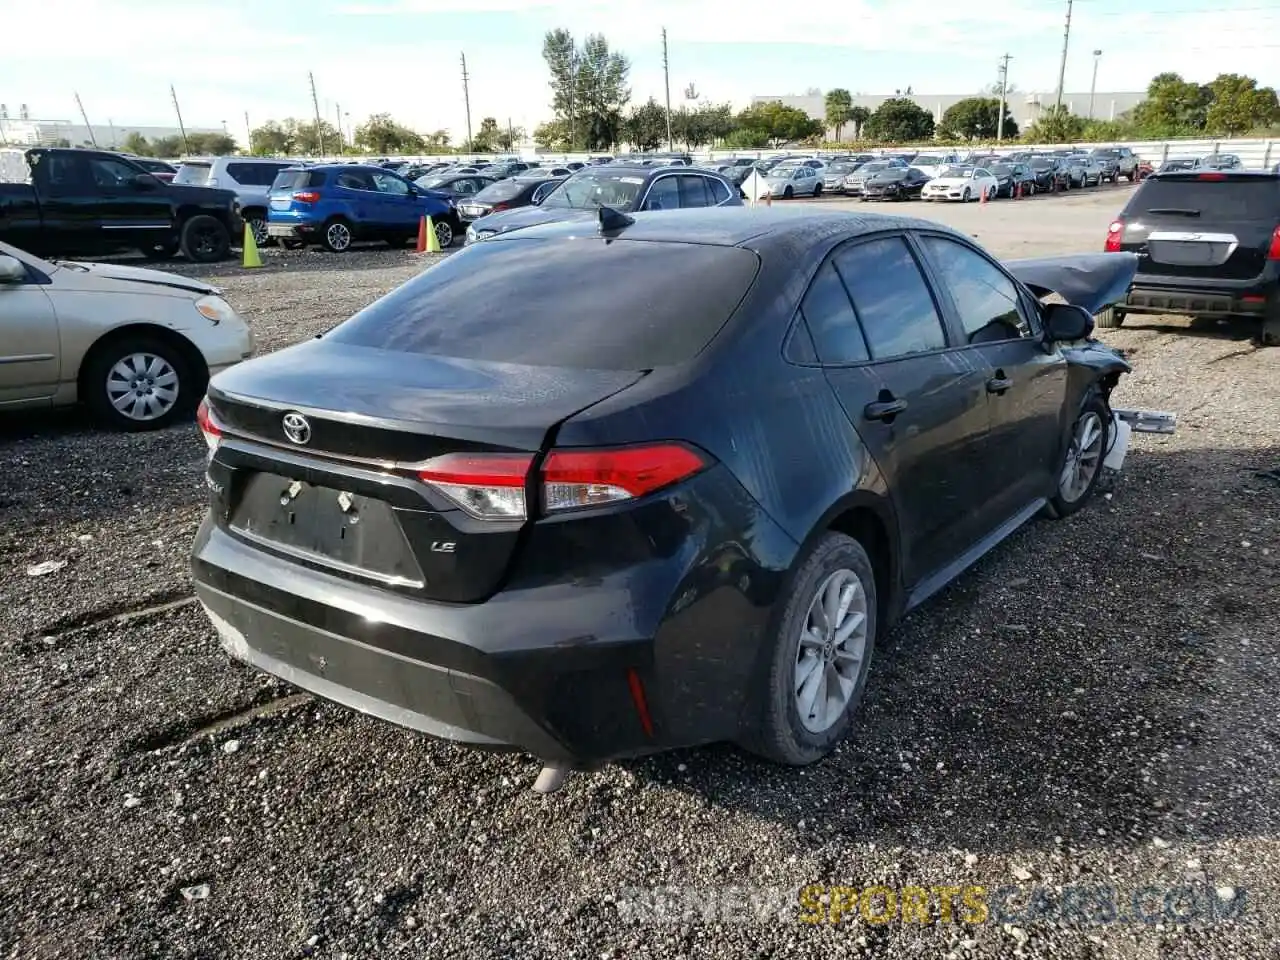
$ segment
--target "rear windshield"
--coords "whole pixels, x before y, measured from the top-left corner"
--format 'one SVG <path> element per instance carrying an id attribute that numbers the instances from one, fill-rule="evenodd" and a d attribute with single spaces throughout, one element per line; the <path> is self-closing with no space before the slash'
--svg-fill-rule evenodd
<path id="1" fill-rule="evenodd" d="M 325 176 L 323 172 L 303 169 L 281 170 L 275 177 L 271 185 L 271 191 L 285 191 L 301 189 L 311 187 L 318 187 L 323 185 Z"/>
<path id="2" fill-rule="evenodd" d="M 175 184 L 201 185 L 205 184 L 209 178 L 211 170 L 211 165 L 206 163 L 195 163 L 183 162 L 179 168 L 173 180 Z"/>
<path id="3" fill-rule="evenodd" d="M 131 158 L 146 171 L 155 173 L 162 172 L 174 172 L 174 168 L 169 164 L 159 160 L 155 160 L 144 158 Z M 207 168 L 204 174 L 207 176 Z"/>
<path id="4" fill-rule="evenodd" d="M 704 349 L 732 314 L 754 280 L 758 263 L 756 255 L 741 248 L 680 243 L 515 238 L 477 243 L 438 263 L 336 328 L 327 337 L 336 342 L 402 352 L 493 362 L 586 369 L 643 370 L 687 361 Z"/>
<path id="5" fill-rule="evenodd" d="M 1216 220 L 1273 221 L 1280 217 L 1280 179 L 1270 177 L 1219 180 L 1173 179 L 1167 180 L 1156 178 L 1145 181 L 1126 207 L 1124 214 L 1130 216 L 1166 209 L 1191 219 L 1199 217 Z"/>
<path id="6" fill-rule="evenodd" d="M 491 202 L 501 202 L 515 197 L 528 186 L 527 182 L 521 182 L 513 180 L 503 180 L 481 189 L 473 198 L 478 201 Z"/>

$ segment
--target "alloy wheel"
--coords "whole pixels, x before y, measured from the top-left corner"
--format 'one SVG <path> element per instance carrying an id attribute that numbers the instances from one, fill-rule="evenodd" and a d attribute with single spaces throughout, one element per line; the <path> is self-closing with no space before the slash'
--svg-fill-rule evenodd
<path id="1" fill-rule="evenodd" d="M 335 222 L 326 227 L 326 242 L 331 249 L 338 252 L 348 249 L 352 241 L 351 230 L 345 223 Z"/>
<path id="2" fill-rule="evenodd" d="M 171 411 L 179 399 L 180 385 L 178 374 L 170 363 L 162 357 L 152 353 L 139 352 L 127 355 L 115 363 L 109 370 L 105 386 L 109 402 L 123 417 L 140 422 L 158 419 Z"/>
<path id="3" fill-rule="evenodd" d="M 825 579 L 812 599 L 797 646 L 793 689 L 800 722 L 811 733 L 824 734 L 839 721 L 853 696 L 867 651 L 868 597 L 860 579 L 852 569 L 838 569 Z"/>
<path id="4" fill-rule="evenodd" d="M 1059 480 L 1059 495 L 1066 503 L 1075 503 L 1085 495 L 1101 467 L 1103 456 L 1102 444 L 1105 433 L 1100 415 L 1095 410 L 1086 410 L 1077 421 Z"/>

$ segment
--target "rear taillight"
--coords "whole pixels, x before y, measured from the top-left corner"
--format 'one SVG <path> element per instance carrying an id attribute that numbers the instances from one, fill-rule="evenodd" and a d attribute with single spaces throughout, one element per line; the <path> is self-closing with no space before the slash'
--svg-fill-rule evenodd
<path id="1" fill-rule="evenodd" d="M 680 443 L 655 444 L 591 450 L 557 449 L 546 457 L 536 482 L 540 489 L 543 511 L 550 513 L 609 504 L 640 498 L 698 473 L 709 464 L 705 456 Z M 518 454 L 448 454 L 427 462 L 417 476 L 475 518 L 491 520 L 524 520 L 529 514 L 526 498 L 533 456 Z"/>
<path id="2" fill-rule="evenodd" d="M 1224 181 L 1228 179 L 1227 175 L 1223 173 L 1200 173 L 1196 179 L 1202 181 Z"/>
<path id="3" fill-rule="evenodd" d="M 1277 226 L 1273 233 L 1267 255 L 1268 261 L 1280 261 L 1280 226 Z"/>
<path id="4" fill-rule="evenodd" d="M 502 203 L 498 203 L 492 206 L 490 210 L 491 213 L 495 212 L 499 212 L 510 209 L 510 204 L 503 202 Z"/>
<path id="5" fill-rule="evenodd" d="M 216 449 L 223 435 L 223 431 L 210 410 L 207 399 L 202 399 L 198 407 L 196 418 L 198 425 L 211 453 Z"/>
<path id="6" fill-rule="evenodd" d="M 1104 247 L 1104 252 L 1120 252 L 1122 248 L 1122 241 L 1124 228 L 1124 224 L 1122 220 L 1116 219 L 1109 225 Z"/>
<path id="7" fill-rule="evenodd" d="M 306 203 L 314 203 L 320 201 L 320 194 L 315 191 L 300 191 L 292 194 L 292 199 L 297 202 Z"/>

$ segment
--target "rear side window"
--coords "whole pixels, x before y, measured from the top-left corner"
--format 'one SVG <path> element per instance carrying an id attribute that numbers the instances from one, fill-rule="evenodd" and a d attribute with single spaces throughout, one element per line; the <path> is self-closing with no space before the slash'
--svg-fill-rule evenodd
<path id="1" fill-rule="evenodd" d="M 873 359 L 884 360 L 946 347 L 944 330 L 930 291 L 906 242 L 899 236 L 855 245 L 837 253 L 834 261 L 853 302 Z"/>
<path id="2" fill-rule="evenodd" d="M 688 361 L 705 348 L 727 321 L 752 284 L 759 264 L 756 255 L 740 248 L 679 243 L 515 238 L 478 243 L 438 263 L 336 328 L 328 337 L 336 342 L 393 351 L 492 362 L 589 369 L 642 370 Z"/>
<path id="3" fill-rule="evenodd" d="M 227 172 L 237 183 L 246 186 L 268 186 L 272 184 L 281 166 L 265 163 L 254 163 L 234 162 L 227 165 Z"/>
<path id="4" fill-rule="evenodd" d="M 182 163 L 172 181 L 177 184 L 192 185 L 203 185 L 208 181 L 211 170 L 211 165 L 204 163 Z"/>
<path id="5" fill-rule="evenodd" d="M 286 169 L 279 172 L 275 177 L 271 186 L 272 191 L 286 191 L 320 187 L 325 184 L 325 175 L 323 171 L 316 171 L 301 169 Z"/>
<path id="6" fill-rule="evenodd" d="M 1191 224 L 1201 217 L 1215 220 L 1274 221 L 1280 218 L 1280 179 L 1272 177 L 1243 177 L 1218 180 L 1201 180 L 1193 178 L 1162 179 L 1157 177 L 1143 182 L 1124 210 L 1124 217 L 1168 211 L 1173 215 L 1186 217 Z"/>
<path id="7" fill-rule="evenodd" d="M 808 326 L 818 358 L 823 364 L 843 364 L 869 360 L 866 344 L 847 292 L 832 262 L 828 261 L 816 275 L 801 304 L 801 312 Z"/>

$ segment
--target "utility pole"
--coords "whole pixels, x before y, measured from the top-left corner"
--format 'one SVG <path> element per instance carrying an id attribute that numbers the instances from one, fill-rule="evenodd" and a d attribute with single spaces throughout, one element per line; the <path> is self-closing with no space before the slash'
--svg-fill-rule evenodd
<path id="1" fill-rule="evenodd" d="M 1007 97 L 1008 63 L 1013 57 L 1006 53 L 1001 58 L 1002 62 L 1000 67 L 1001 89 L 996 138 L 998 143 L 1002 141 Z"/>
<path id="2" fill-rule="evenodd" d="M 183 143 L 184 153 L 190 153 L 190 148 L 183 121 L 178 100 L 174 86 L 171 84 L 170 90 L 172 101 L 174 106 Z"/>
<path id="3" fill-rule="evenodd" d="M 669 68 L 667 32 L 664 26 L 662 30 L 662 55 L 663 63 L 666 109 L 666 123 L 668 147 L 669 152 L 673 151 L 672 125 L 671 118 Z"/>
<path id="4" fill-rule="evenodd" d="M 468 149 L 473 149 L 471 117 L 469 97 L 469 77 L 466 64 L 465 51 L 461 55 L 461 63 L 462 81 L 464 96 L 464 104 L 466 115 L 467 143 Z"/>
<path id="5" fill-rule="evenodd" d="M 570 136 L 567 148 L 571 151 L 576 149 L 576 98 L 578 83 L 578 75 L 580 68 L 580 58 L 576 47 L 571 51 L 570 62 L 570 68 L 571 76 L 569 102 Z"/>
<path id="6" fill-rule="evenodd" d="M 111 137 L 110 146 L 112 150 L 117 149 L 117 145 L 116 131 L 115 131 L 113 119 L 109 117 L 108 122 Z"/>
<path id="7" fill-rule="evenodd" d="M 92 127 L 89 122 L 78 91 L 75 95 L 76 103 L 89 134 L 90 141 L 96 149 L 98 145 Z"/>
<path id="8" fill-rule="evenodd" d="M 1094 60 L 1090 92 L 1088 117 L 1091 121 L 1094 116 L 1094 100 L 1096 88 L 1096 84 L 1099 62 L 1103 51 L 1096 48 L 1093 52 Z"/>
<path id="9" fill-rule="evenodd" d="M 316 126 L 316 133 L 318 141 L 319 153 L 322 157 L 325 153 L 324 140 L 320 111 L 314 80 L 313 72 L 309 72 L 308 75 Z"/>
<path id="10" fill-rule="evenodd" d="M 252 130 L 250 125 L 249 114 L 247 110 L 244 113 L 244 121 L 246 132 L 246 151 L 251 154 L 253 150 L 252 137 Z"/>
<path id="11" fill-rule="evenodd" d="M 1064 92 L 1065 72 L 1068 53 L 1069 39 L 1072 11 L 1072 0 L 1067 0 L 1067 7 L 1064 32 L 1064 39 L 1061 57 L 1059 79 L 1057 89 L 1055 108 L 1055 113 L 1060 113 Z"/>
<path id="12" fill-rule="evenodd" d="M 508 122 L 508 131 L 509 151 L 514 153 L 516 149 L 516 144 L 515 144 L 513 123 L 511 118 L 509 115 Z"/>
<path id="13" fill-rule="evenodd" d="M 342 114 L 340 104 L 335 103 L 335 110 L 336 124 L 339 135 L 339 146 L 340 152 L 345 153 L 346 143 L 346 137 L 343 130 Z"/>

